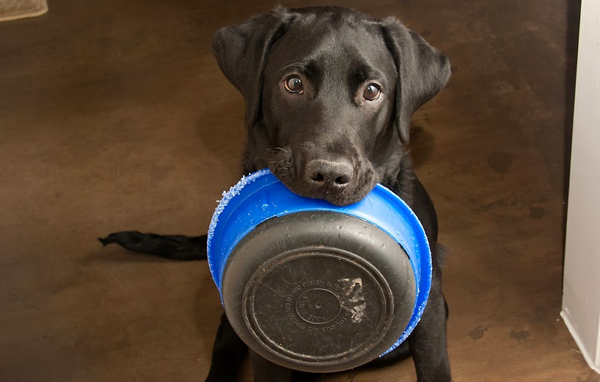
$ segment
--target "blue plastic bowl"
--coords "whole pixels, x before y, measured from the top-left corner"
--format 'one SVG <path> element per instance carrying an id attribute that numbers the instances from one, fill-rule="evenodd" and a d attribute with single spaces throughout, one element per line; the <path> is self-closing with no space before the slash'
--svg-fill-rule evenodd
<path id="1" fill-rule="evenodd" d="M 229 316 L 238 315 L 232 309 L 242 309 L 243 302 L 232 304 L 238 307 L 229 309 L 223 295 L 223 282 L 226 270 L 229 266 L 235 274 L 229 277 L 237 282 L 249 266 L 240 267 L 231 257 L 238 247 L 254 236 L 253 243 L 247 248 L 255 248 L 256 253 L 264 253 L 257 246 L 270 244 L 267 236 L 262 236 L 263 228 L 257 231 L 257 227 L 292 216 L 326 213 L 345 217 L 375 226 L 397 245 L 407 255 L 414 280 L 414 305 L 408 323 L 397 340 L 386 351 L 378 350 L 377 354 L 384 355 L 396 348 L 408 337 L 419 321 L 426 305 L 431 285 L 432 273 L 432 263 L 430 249 L 425 231 L 414 212 L 394 192 L 379 184 L 361 201 L 352 205 L 339 207 L 322 200 L 304 198 L 293 193 L 268 170 L 262 170 L 243 178 L 224 195 L 213 216 L 208 233 L 208 262 L 213 279 L 221 295 L 225 310 L 235 330 L 251 348 L 272 361 L 288 367 L 308 371 L 337 371 L 355 367 L 378 356 L 359 355 L 360 349 L 351 349 L 354 361 L 349 363 L 340 361 L 348 358 L 348 352 L 330 359 L 322 354 L 298 355 L 285 347 L 286 337 L 275 339 L 259 340 L 266 335 L 260 328 L 249 328 L 255 310 L 249 310 L 237 320 Z M 234 298 L 242 299 L 243 293 L 250 293 L 247 298 L 260 308 L 269 309 L 269 300 L 260 300 L 250 292 L 241 291 L 233 293 Z M 264 274 L 251 276 L 254 270 L 250 270 L 247 277 L 262 286 Z M 294 322 L 303 337 L 301 330 L 311 330 L 311 325 Z M 329 290 L 316 288 L 323 298 L 332 298 Z M 287 229 L 293 232 L 295 223 L 287 222 Z M 243 249 L 241 257 L 254 255 Z M 282 321 L 274 320 L 271 324 L 278 328 Z M 331 340 L 336 342 L 345 337 L 341 334 Z M 318 318 L 309 318 L 308 322 L 320 323 Z M 289 315 L 290 307 L 281 305 L 282 313 L 287 309 Z M 328 336 L 324 329 L 317 336 Z M 244 285 L 238 283 L 236 288 L 244 290 Z M 370 270 L 371 274 L 378 274 L 378 270 Z M 264 268 L 255 272 L 267 272 Z M 347 227 L 356 227 L 353 222 Z M 381 341 L 376 338 L 369 341 Z"/>

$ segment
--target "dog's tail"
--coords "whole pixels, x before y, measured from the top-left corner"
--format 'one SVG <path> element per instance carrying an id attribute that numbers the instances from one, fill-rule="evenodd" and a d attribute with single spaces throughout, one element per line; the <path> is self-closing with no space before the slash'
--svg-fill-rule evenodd
<path id="1" fill-rule="evenodd" d="M 126 249 L 131 251 L 149 254 L 169 259 L 180 260 L 203 260 L 207 258 L 207 235 L 195 237 L 176 235 L 159 235 L 151 233 L 141 233 L 137 231 L 123 231 L 121 232 L 112 233 L 105 238 L 98 239 L 104 246 L 115 243 Z"/>

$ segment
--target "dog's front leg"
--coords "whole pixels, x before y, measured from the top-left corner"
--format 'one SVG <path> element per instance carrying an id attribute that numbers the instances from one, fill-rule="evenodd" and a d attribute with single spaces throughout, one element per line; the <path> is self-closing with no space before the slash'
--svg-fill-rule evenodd
<path id="1" fill-rule="evenodd" d="M 271 362 L 258 355 L 254 351 L 250 350 L 250 358 L 254 375 L 255 382 L 292 382 L 292 370 L 278 365 Z"/>
<path id="2" fill-rule="evenodd" d="M 247 345 L 240 339 L 231 326 L 225 314 L 223 314 L 220 323 L 213 348 L 211 364 L 209 373 L 205 382 L 237 382 L 240 370 L 247 351 Z"/>
<path id="3" fill-rule="evenodd" d="M 441 290 L 440 279 L 435 277 L 434 280 L 427 305 L 419 323 L 409 338 L 409 342 L 413 357 L 418 378 L 418 382 L 452 382 L 447 351 L 446 329 L 447 311 L 445 300 Z"/>
<path id="4" fill-rule="evenodd" d="M 263 358 L 251 350 L 250 351 L 250 357 L 254 374 L 255 382 L 316 382 L 321 380 L 324 374 L 311 373 L 303 372 L 295 370 L 291 370 L 282 366 L 277 365 Z"/>

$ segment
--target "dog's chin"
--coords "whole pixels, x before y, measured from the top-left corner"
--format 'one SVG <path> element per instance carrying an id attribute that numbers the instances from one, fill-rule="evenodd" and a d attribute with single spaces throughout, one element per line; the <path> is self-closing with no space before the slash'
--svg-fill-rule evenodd
<path id="1" fill-rule="evenodd" d="M 361 185 L 361 187 L 357 187 L 352 189 L 348 189 L 341 192 L 334 192 L 328 193 L 321 190 L 315 190 L 307 189 L 288 179 L 281 179 L 285 186 L 296 194 L 307 198 L 324 200 L 334 205 L 341 207 L 357 203 L 364 199 L 371 190 L 372 190 L 376 183 Z"/>
<path id="2" fill-rule="evenodd" d="M 325 195 L 323 199 L 334 205 L 339 206 L 345 206 L 354 204 L 359 202 L 365 198 L 370 191 L 371 191 L 372 187 L 367 189 L 359 191 L 349 192 L 345 192 L 337 194 L 331 195 Z"/>

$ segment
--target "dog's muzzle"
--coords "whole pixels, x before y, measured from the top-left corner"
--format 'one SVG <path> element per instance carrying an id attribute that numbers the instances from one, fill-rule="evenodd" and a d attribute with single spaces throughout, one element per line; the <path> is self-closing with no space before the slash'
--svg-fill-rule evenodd
<path id="1" fill-rule="evenodd" d="M 363 201 L 352 206 L 336 207 L 322 200 L 307 199 L 292 193 L 267 170 L 246 177 L 225 195 L 214 215 L 209 232 L 208 249 L 209 263 L 214 280 L 220 291 L 226 314 L 234 330 L 247 345 L 261 356 L 277 364 L 293 369 L 311 372 L 334 372 L 358 367 L 392 350 L 405 340 L 418 321 L 426 303 L 431 281 L 431 259 L 425 232 L 411 210 L 396 195 L 379 185 Z"/>

